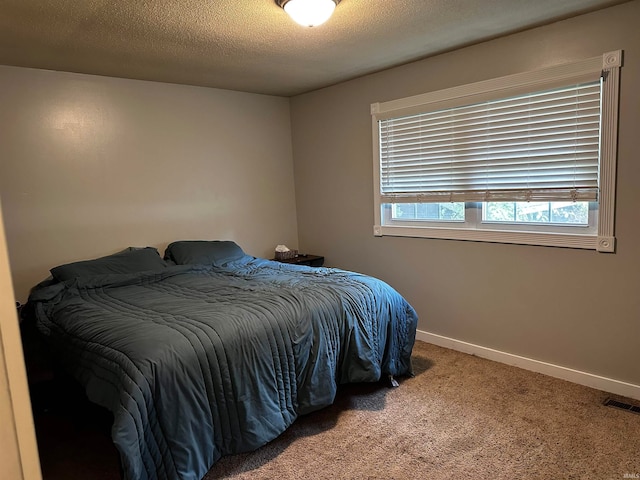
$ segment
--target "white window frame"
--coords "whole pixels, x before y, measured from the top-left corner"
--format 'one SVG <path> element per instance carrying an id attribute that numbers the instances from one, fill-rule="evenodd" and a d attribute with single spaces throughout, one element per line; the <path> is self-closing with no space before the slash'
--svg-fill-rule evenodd
<path id="1" fill-rule="evenodd" d="M 400 236 L 507 243 L 588 249 L 613 253 L 615 249 L 615 233 L 614 226 L 618 120 L 619 86 L 620 68 L 622 64 L 622 50 L 616 50 L 597 57 L 529 72 L 512 75 L 391 101 L 371 104 L 373 140 L 374 182 L 374 225 L 373 232 L 375 236 Z M 481 228 L 465 226 L 453 228 L 445 222 L 421 222 L 417 225 L 384 225 L 382 219 L 382 203 L 380 187 L 380 155 L 379 120 L 410 115 L 474 103 L 491 98 L 502 98 L 577 83 L 582 79 L 595 73 L 602 73 L 604 78 L 601 100 L 601 149 L 600 153 L 597 234 L 564 233 L 560 230 L 546 231 L 543 225 L 532 227 L 539 231 L 522 231 L 518 229 L 500 229 L 500 225 L 483 224 Z"/>

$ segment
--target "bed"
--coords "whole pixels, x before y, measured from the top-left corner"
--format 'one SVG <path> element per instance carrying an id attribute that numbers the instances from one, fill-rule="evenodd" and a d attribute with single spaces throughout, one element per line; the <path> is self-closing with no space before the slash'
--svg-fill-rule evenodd
<path id="1" fill-rule="evenodd" d="M 375 382 L 387 377 L 412 374 L 410 360 L 417 320 L 415 311 L 390 285 L 369 276 L 333 268 L 317 268 L 279 263 L 246 255 L 237 244 L 225 241 L 181 241 L 170 244 L 163 259 L 154 248 L 131 248 L 107 257 L 52 268 L 52 278 L 34 287 L 27 305 L 54 359 L 82 385 L 89 399 L 113 412 L 112 439 L 120 455 L 125 480 L 165 479 L 200 480 L 221 456 L 254 450 L 280 435 L 297 417 L 332 404 L 340 383 Z"/>

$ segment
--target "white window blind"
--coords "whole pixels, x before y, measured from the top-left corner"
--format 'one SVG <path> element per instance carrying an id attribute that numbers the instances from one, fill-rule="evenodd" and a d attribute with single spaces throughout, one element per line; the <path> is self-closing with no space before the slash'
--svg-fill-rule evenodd
<path id="1" fill-rule="evenodd" d="M 397 203 L 467 201 L 529 201 L 596 200 L 598 196 L 598 176 L 600 149 L 601 79 L 586 83 L 530 93 L 522 95 L 394 118 L 378 120 L 380 157 L 380 202 Z"/>

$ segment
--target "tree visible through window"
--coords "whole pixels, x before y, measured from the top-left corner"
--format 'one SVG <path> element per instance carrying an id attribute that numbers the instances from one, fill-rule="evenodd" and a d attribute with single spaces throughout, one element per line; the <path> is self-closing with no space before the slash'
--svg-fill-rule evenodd
<path id="1" fill-rule="evenodd" d="M 588 215 L 589 207 L 588 202 L 488 202 L 484 204 L 483 213 L 483 220 L 490 222 L 525 223 L 532 223 L 570 225 L 588 225 L 589 221 Z"/>
<path id="2" fill-rule="evenodd" d="M 465 210 L 464 203 L 455 202 L 449 203 L 419 203 L 393 204 L 393 209 L 392 218 L 398 220 L 424 220 L 447 221 L 464 221 L 465 217 Z"/>

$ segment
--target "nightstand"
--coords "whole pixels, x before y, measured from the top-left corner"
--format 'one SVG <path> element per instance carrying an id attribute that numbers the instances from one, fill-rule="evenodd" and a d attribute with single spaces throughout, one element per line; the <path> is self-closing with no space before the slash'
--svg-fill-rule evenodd
<path id="1" fill-rule="evenodd" d="M 312 255 L 298 255 L 294 258 L 281 260 L 272 259 L 272 260 L 290 264 L 303 265 L 314 267 L 319 267 L 323 266 L 324 262 L 324 257 L 322 256 Z"/>

